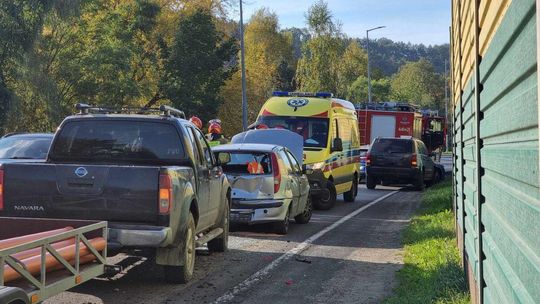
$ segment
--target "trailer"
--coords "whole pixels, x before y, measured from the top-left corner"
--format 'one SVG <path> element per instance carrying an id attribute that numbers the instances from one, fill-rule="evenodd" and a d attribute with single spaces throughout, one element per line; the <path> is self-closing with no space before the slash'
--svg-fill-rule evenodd
<path id="1" fill-rule="evenodd" d="M 0 217 L 0 304 L 31 304 L 40 302 L 46 299 L 83 283 L 91 279 L 104 274 L 106 270 L 107 242 L 107 222 L 75 220 L 22 218 L 12 218 Z"/>

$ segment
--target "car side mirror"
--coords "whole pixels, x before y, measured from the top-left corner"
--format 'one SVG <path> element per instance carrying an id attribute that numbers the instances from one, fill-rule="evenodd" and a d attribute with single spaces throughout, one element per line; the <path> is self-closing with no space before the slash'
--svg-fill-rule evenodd
<path id="1" fill-rule="evenodd" d="M 331 148 L 331 152 L 339 152 L 343 151 L 343 143 L 341 139 L 342 138 L 334 138 L 332 144 Z"/>

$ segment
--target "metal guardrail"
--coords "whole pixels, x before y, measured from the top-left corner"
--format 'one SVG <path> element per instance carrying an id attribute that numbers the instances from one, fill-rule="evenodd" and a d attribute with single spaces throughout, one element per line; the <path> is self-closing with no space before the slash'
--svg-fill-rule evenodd
<path id="1" fill-rule="evenodd" d="M 29 290 L 25 290 L 31 303 L 39 302 L 98 276 L 103 274 L 105 270 L 107 251 L 107 246 L 103 249 L 101 253 L 93 246 L 84 234 L 101 230 L 102 237 L 107 241 L 107 222 L 103 221 L 85 226 L 34 241 L 12 247 L 6 249 L 0 250 L 0 286 L 4 286 L 4 269 L 6 265 L 10 267 L 20 274 L 21 278 L 29 282 L 34 287 Z M 41 248 L 40 258 L 41 257 L 40 275 L 38 279 L 28 271 L 22 263 L 11 255 L 35 248 Z M 49 284 L 47 281 L 46 260 L 47 254 L 51 255 L 67 270 L 67 274 Z M 50 244 L 72 238 L 75 240 L 75 260 L 73 265 L 59 254 Z M 80 259 L 81 241 L 96 258 L 97 262 L 81 267 Z"/>

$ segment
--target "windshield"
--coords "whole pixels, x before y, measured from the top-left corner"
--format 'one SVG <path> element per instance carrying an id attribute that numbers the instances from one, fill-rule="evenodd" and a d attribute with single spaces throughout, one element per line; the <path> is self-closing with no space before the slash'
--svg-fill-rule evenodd
<path id="1" fill-rule="evenodd" d="M 271 166 L 271 158 L 268 153 L 260 152 L 224 152 L 218 152 L 217 155 L 221 162 L 223 171 L 227 174 L 238 174 L 253 175 L 270 174 L 272 173 Z"/>
<path id="2" fill-rule="evenodd" d="M 401 139 L 386 139 L 377 139 L 374 143 L 371 149 L 371 153 L 413 153 L 413 143 L 411 140 Z"/>
<path id="3" fill-rule="evenodd" d="M 47 155 L 52 138 L 53 137 L 24 137 L 13 136 L 1 139 L 0 140 L 0 159 L 45 159 Z"/>
<path id="4" fill-rule="evenodd" d="M 176 161 L 184 158 L 184 150 L 178 133 L 175 127 L 169 124 L 152 122 L 120 121 L 80 121 L 68 122 L 62 129 L 58 135 L 50 156 L 53 160 L 60 161 L 80 160 L 91 161 L 150 161 L 154 160 L 171 161 Z"/>
<path id="5" fill-rule="evenodd" d="M 318 147 L 323 148 L 327 146 L 328 140 L 328 118 L 299 117 L 277 116 L 260 116 L 258 122 L 266 125 L 270 128 L 279 128 L 288 129 L 304 137 L 304 147 Z"/>

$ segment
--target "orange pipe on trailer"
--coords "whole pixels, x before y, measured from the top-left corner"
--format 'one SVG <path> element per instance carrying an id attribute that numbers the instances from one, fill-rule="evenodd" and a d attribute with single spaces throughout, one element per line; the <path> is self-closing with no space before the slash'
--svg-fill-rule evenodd
<path id="1" fill-rule="evenodd" d="M 0 240 L 0 250 L 12 247 L 19 245 L 37 240 L 42 238 L 49 237 L 56 235 L 60 233 L 66 232 L 75 229 L 69 226 L 64 228 L 53 230 L 32 234 L 22 236 L 3 240 Z"/>
<path id="2" fill-rule="evenodd" d="M 11 256 L 19 260 L 27 259 L 28 258 L 42 254 L 41 253 L 41 247 L 38 247 L 14 254 Z M 57 250 L 75 243 L 75 239 L 73 238 L 71 239 L 54 243 L 51 244 L 51 248 L 52 247 Z"/>
<path id="3" fill-rule="evenodd" d="M 25 266 L 28 272 L 29 272 L 33 275 L 39 274 L 41 269 L 41 255 L 26 258 L 21 261 Z M 75 261 L 75 251 L 76 243 L 59 249 L 57 251 L 66 261 Z M 8 282 L 21 277 L 19 273 L 9 266 L 7 264 L 4 268 L 4 282 Z M 63 267 L 61 263 L 56 260 L 56 258 L 49 253 L 47 253 L 45 261 L 47 270 L 52 269 L 59 269 L 55 267 Z M 89 240 L 90 243 L 96 250 L 101 251 L 105 248 L 107 243 L 104 238 L 99 237 Z M 90 250 L 81 242 L 79 256 L 83 257 L 91 254 Z"/>

